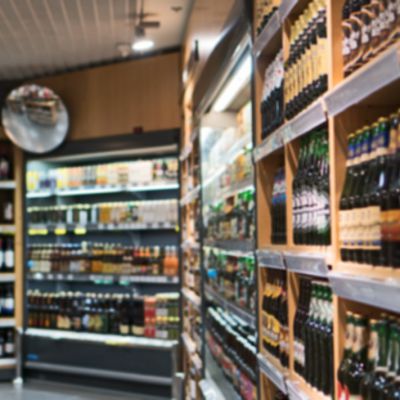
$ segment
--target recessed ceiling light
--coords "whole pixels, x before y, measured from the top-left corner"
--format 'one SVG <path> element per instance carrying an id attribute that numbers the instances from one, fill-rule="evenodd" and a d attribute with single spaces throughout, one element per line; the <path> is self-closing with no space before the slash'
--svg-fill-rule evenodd
<path id="1" fill-rule="evenodd" d="M 152 40 L 145 38 L 140 38 L 132 44 L 132 48 L 134 51 L 141 52 L 149 50 L 154 47 L 154 43 Z"/>
<path id="2" fill-rule="evenodd" d="M 183 7 L 181 6 L 171 6 L 171 10 L 175 12 L 179 12 L 182 11 Z"/>

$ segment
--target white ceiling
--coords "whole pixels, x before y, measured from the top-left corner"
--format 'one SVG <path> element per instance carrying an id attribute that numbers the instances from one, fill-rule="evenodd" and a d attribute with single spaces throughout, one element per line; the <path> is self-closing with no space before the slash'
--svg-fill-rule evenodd
<path id="1" fill-rule="evenodd" d="M 139 0 L 0 0 L 0 80 L 4 80 L 24 78 L 52 73 L 90 64 L 121 58 L 115 45 L 121 42 L 133 42 L 133 22 L 127 17 L 140 10 Z M 181 45 L 188 16 L 193 0 L 145 0 L 145 12 L 154 12 L 158 14 L 148 20 L 160 20 L 161 28 L 147 30 L 147 36 L 153 39 L 156 45 L 154 51 Z M 170 7 L 183 7 L 180 12 L 173 11 Z"/>

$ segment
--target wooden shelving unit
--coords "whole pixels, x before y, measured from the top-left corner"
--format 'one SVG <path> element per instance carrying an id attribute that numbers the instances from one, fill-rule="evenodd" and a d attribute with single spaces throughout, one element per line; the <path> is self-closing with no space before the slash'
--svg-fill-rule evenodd
<path id="1" fill-rule="evenodd" d="M 13 202 L 13 222 L 0 223 L 0 236 L 5 238 L 12 237 L 14 245 L 14 271 L 0 273 L 0 285 L 5 284 L 12 284 L 14 289 L 14 316 L 0 317 L 0 329 L 4 329 L 8 328 L 14 330 L 15 346 L 15 357 L 0 358 L 0 379 L 12 379 L 15 375 L 18 355 L 17 341 L 16 336 L 18 328 L 22 327 L 23 319 L 23 211 L 24 213 L 22 189 L 24 184 L 23 165 L 23 153 L 8 141 L 4 140 L 0 140 L 0 146 L 6 149 L 6 153 L 9 157 L 11 165 L 12 179 L 8 180 L 0 181 L 0 195 L 5 197 Z"/>
<path id="2" fill-rule="evenodd" d="M 258 225 L 257 249 L 259 294 L 263 291 L 262 285 L 269 270 L 286 270 L 288 289 L 288 305 L 290 352 L 289 368 L 286 374 L 261 352 L 262 347 L 261 338 L 259 343 L 260 399 L 272 399 L 276 390 L 280 389 L 292 399 L 323 399 L 327 397 L 312 388 L 294 370 L 293 321 L 297 305 L 299 275 L 306 275 L 328 280 L 333 291 L 334 375 L 337 388 L 337 371 L 343 352 L 346 310 L 358 311 L 370 316 L 385 310 L 400 313 L 400 271 L 390 268 L 341 262 L 339 243 L 339 203 L 346 171 L 347 137 L 349 133 L 397 110 L 400 104 L 398 93 L 400 86 L 400 43 L 395 43 L 346 78 L 343 73 L 341 17 L 344 0 L 327 0 L 328 91 L 295 117 L 286 121 L 267 138 L 262 140 L 262 125 L 260 108 L 265 70 L 279 50 L 283 49 L 284 58 L 289 54 L 289 42 L 290 24 L 308 4 L 307 0 L 282 0 L 280 6 L 259 35 L 253 29 L 254 83 L 255 133 L 256 142 L 253 156 L 256 167 L 256 185 Z M 297 169 L 299 139 L 308 132 L 326 122 L 329 134 L 331 240 L 330 246 L 298 246 L 293 243 L 292 208 L 292 181 Z M 286 175 L 287 198 L 286 215 L 287 244 L 283 245 L 271 244 L 271 215 L 272 183 L 275 172 L 279 166 L 284 166 Z M 259 315 L 263 305 L 259 301 Z M 263 327 L 260 318 L 259 333 Z"/>
<path id="3" fill-rule="evenodd" d="M 183 139 L 181 145 L 180 163 L 181 167 L 181 197 L 180 201 L 181 219 L 181 231 L 182 285 L 183 329 L 182 339 L 183 347 L 183 369 L 185 376 L 184 385 L 185 399 L 201 400 L 201 390 L 200 383 L 203 377 L 204 360 L 203 347 L 203 326 L 201 274 L 201 239 L 199 228 L 201 205 L 200 164 L 199 133 L 194 124 L 192 112 L 192 89 L 189 81 L 182 100 L 184 109 L 183 118 Z"/>

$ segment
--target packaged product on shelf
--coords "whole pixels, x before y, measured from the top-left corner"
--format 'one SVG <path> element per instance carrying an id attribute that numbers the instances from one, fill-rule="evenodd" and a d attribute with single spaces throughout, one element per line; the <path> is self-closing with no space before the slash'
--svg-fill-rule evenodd
<path id="1" fill-rule="evenodd" d="M 5 283 L 0 283 L 0 317 L 12 317 L 14 314 L 14 286 L 13 284 Z"/>
<path id="2" fill-rule="evenodd" d="M 52 273 L 101 274 L 167 276 L 178 276 L 179 263 L 176 246 L 167 246 L 163 247 L 157 246 L 125 246 L 114 243 L 110 243 L 82 242 L 81 244 L 33 244 L 29 246 L 28 263 L 29 271 L 33 273 Z"/>
<path id="3" fill-rule="evenodd" d="M 295 244 L 320 245 L 327 245 L 331 244 L 330 237 L 330 199 L 329 176 L 329 155 L 328 134 L 326 128 L 311 132 L 302 138 L 301 143 L 298 160 L 298 168 L 292 184 L 293 188 L 293 232 Z"/>
<path id="4" fill-rule="evenodd" d="M 210 206 L 206 222 L 207 238 L 211 240 L 223 240 L 250 239 L 254 238 L 254 232 L 255 228 L 254 221 L 254 195 L 253 190 L 249 190 L 240 193 L 227 199 L 222 203 L 215 206 Z"/>
<path id="5" fill-rule="evenodd" d="M 163 159 L 144 160 L 84 166 L 65 167 L 53 169 L 46 171 L 29 170 L 27 173 L 27 186 L 28 192 L 36 192 L 41 190 L 60 191 L 71 189 L 86 189 L 110 187 L 126 187 L 161 183 L 176 182 L 178 175 L 178 163 L 176 159 L 170 158 Z"/>
<path id="6" fill-rule="evenodd" d="M 251 312 L 255 312 L 256 300 L 255 263 L 253 257 L 240 257 L 226 253 L 222 250 L 210 249 L 205 254 L 205 268 L 207 272 L 207 281 L 218 293 L 222 294 L 224 298 Z"/>
<path id="7" fill-rule="evenodd" d="M 0 181 L 4 180 L 8 180 L 12 179 L 11 176 L 11 164 L 9 156 L 7 155 L 5 151 L 1 151 L 0 154 Z"/>
<path id="8" fill-rule="evenodd" d="M 245 400 L 255 400 L 257 397 L 256 375 L 257 367 L 257 356 L 256 337 L 253 329 L 240 322 L 226 312 L 219 308 L 210 307 L 207 311 L 207 328 L 206 337 L 208 346 L 212 355 L 241 396 Z"/>
<path id="9" fill-rule="evenodd" d="M 271 220 L 272 218 L 271 235 L 271 244 L 286 244 L 286 183 L 285 172 L 284 168 L 279 168 L 274 177 L 274 180 L 272 192 Z"/>
<path id="10" fill-rule="evenodd" d="M 89 204 L 81 204 L 41 207 L 28 207 L 28 219 L 30 224 L 72 224 L 83 226 L 89 225 L 110 224 L 168 224 L 175 226 L 178 220 L 178 209 L 177 200 L 173 199 L 165 200 L 154 200 L 123 202 L 116 202 Z"/>
<path id="11" fill-rule="evenodd" d="M 260 34 L 264 27 L 265 27 L 272 16 L 278 9 L 281 2 L 281 0 L 257 0 L 255 5 L 256 9 L 255 26 L 256 26 L 257 34 Z"/>
<path id="12" fill-rule="evenodd" d="M 399 226 L 400 204 L 398 196 L 398 191 L 400 180 L 400 150 L 399 113 L 394 113 L 390 117 L 382 118 L 370 126 L 366 126 L 349 135 L 345 182 L 340 201 L 339 224 L 340 247 L 342 260 L 374 265 L 393 267 L 400 267 L 400 245 Z"/>
<path id="13" fill-rule="evenodd" d="M 382 1 L 372 0 L 363 0 L 361 1 L 345 0 L 342 11 L 342 48 L 344 75 L 347 76 L 399 39 L 400 35 L 400 8 L 398 0 L 386 0 Z"/>
<path id="14" fill-rule="evenodd" d="M 300 277 L 300 292 L 294 322 L 294 365 L 296 373 L 300 375 L 313 387 L 326 395 L 333 395 L 333 330 L 332 323 L 333 319 L 332 306 L 332 292 L 328 284 L 322 281 Z"/>
<path id="15" fill-rule="evenodd" d="M 265 72 L 264 84 L 261 104 L 262 126 L 262 138 L 265 138 L 281 125 L 284 123 L 284 98 L 283 87 L 284 71 L 283 50 L 280 50 L 275 58 L 267 68 Z"/>
<path id="16" fill-rule="evenodd" d="M 290 33 L 290 46 L 289 55 L 285 63 L 284 85 L 285 113 L 286 118 L 290 119 L 304 109 L 328 89 L 328 56 L 327 39 L 326 16 L 326 0 L 314 0 L 309 2 L 307 7 L 291 26 Z"/>
<path id="17" fill-rule="evenodd" d="M 15 355 L 14 331 L 13 328 L 8 328 L 4 329 L 0 329 L 0 359 L 5 358 L 13 358 Z"/>
<path id="18" fill-rule="evenodd" d="M 379 318 L 368 319 L 362 315 L 348 312 L 346 320 L 346 339 L 345 348 L 338 372 L 339 385 L 339 394 L 344 398 L 381 399 L 396 400 L 400 392 L 400 327 L 396 317 L 384 314 Z"/>
<path id="19" fill-rule="evenodd" d="M 179 293 L 158 294 L 154 297 L 148 296 L 112 293 L 53 292 L 42 292 L 38 290 L 29 290 L 28 295 L 28 327 L 108 334 L 114 334 L 140 336 L 163 339 L 177 339 L 179 335 Z"/>
<path id="20" fill-rule="evenodd" d="M 0 237 L 0 273 L 4 272 L 9 273 L 14 271 L 14 265 L 15 261 L 14 254 L 14 239 L 11 237 Z"/>
<path id="21" fill-rule="evenodd" d="M 288 367 L 289 359 L 289 337 L 288 320 L 287 297 L 287 293 L 286 272 L 280 271 L 268 270 L 267 281 L 264 287 L 262 301 L 261 332 L 263 347 L 266 351 L 277 359 L 283 367 Z"/>

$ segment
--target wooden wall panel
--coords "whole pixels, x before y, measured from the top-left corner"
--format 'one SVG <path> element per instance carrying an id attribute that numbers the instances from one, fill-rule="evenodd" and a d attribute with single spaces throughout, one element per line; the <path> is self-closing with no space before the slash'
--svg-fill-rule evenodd
<path id="1" fill-rule="evenodd" d="M 68 139 L 72 140 L 93 138 L 127 133 L 131 132 L 133 127 L 142 126 L 145 131 L 161 130 L 180 127 L 179 93 L 180 61 L 180 53 L 171 53 L 107 66 L 88 69 L 35 80 L 34 82 L 50 87 L 62 97 L 69 111 L 71 123 Z"/>

